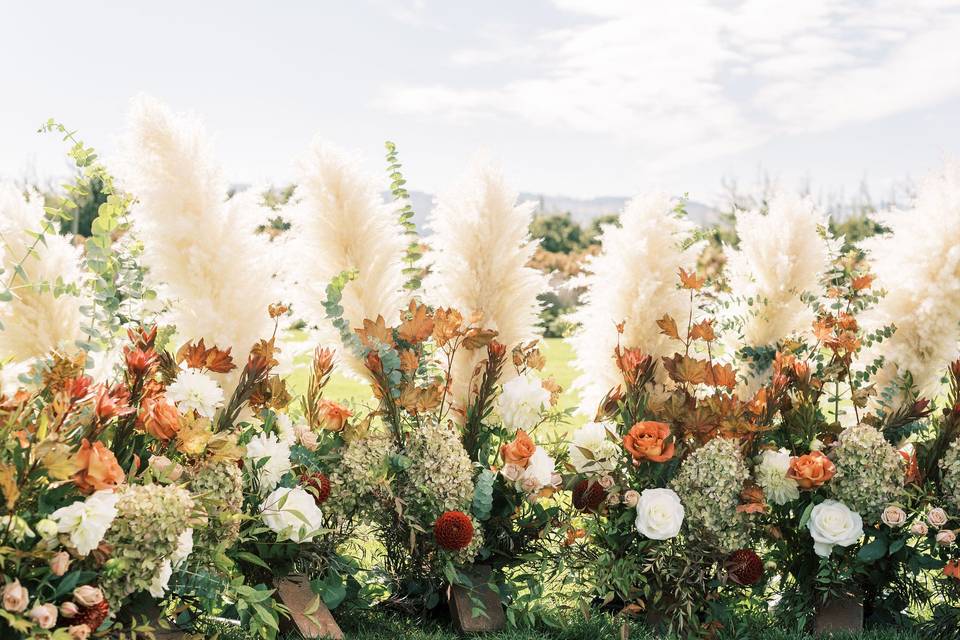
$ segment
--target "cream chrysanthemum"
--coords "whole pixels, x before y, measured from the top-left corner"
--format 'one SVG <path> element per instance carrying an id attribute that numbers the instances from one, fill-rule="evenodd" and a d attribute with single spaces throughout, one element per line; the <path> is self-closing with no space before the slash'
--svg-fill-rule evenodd
<path id="1" fill-rule="evenodd" d="M 224 404 L 224 392 L 218 383 L 211 377 L 196 369 L 186 369 L 180 371 L 175 380 L 166 388 L 166 397 L 175 403 L 182 412 L 195 411 L 201 416 L 208 418 L 212 418 L 218 408 Z"/>
<path id="2" fill-rule="evenodd" d="M 290 446 L 272 434 L 259 434 L 251 439 L 246 448 L 246 456 L 250 464 L 251 473 L 256 476 L 261 493 L 271 491 L 277 486 L 284 475 L 291 470 L 290 451 Z"/>

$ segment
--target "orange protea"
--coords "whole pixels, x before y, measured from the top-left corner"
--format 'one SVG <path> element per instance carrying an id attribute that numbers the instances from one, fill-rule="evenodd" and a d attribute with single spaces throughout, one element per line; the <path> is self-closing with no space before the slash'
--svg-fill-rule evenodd
<path id="1" fill-rule="evenodd" d="M 791 458 L 787 476 L 796 481 L 802 490 L 812 490 L 821 486 L 832 478 L 836 471 L 834 463 L 820 451 L 814 451 L 803 456 Z"/>
<path id="2" fill-rule="evenodd" d="M 92 378 L 88 376 L 81 376 L 67 380 L 64 384 L 63 389 L 72 401 L 79 400 L 87 396 L 90 390 L 92 382 Z"/>
<path id="3" fill-rule="evenodd" d="M 90 443 L 85 437 L 74 459 L 75 466 L 79 469 L 73 477 L 74 482 L 81 492 L 88 494 L 105 489 L 113 489 L 124 481 L 125 475 L 112 452 L 100 442 Z"/>
<path id="4" fill-rule="evenodd" d="M 309 475 L 301 475 L 300 482 L 313 496 L 318 507 L 329 498 L 331 490 L 331 485 L 329 479 L 326 474 L 319 472 Z"/>
<path id="5" fill-rule="evenodd" d="M 157 361 L 157 355 L 152 348 L 145 349 L 124 347 L 124 357 L 128 372 L 135 377 L 141 377 L 151 370 Z"/>
<path id="6" fill-rule="evenodd" d="M 95 414 L 100 421 L 105 422 L 115 417 L 125 415 L 134 411 L 135 409 L 129 406 L 129 392 L 124 388 L 118 385 L 115 389 L 111 390 L 103 384 L 98 390 L 94 407 Z"/>
<path id="7" fill-rule="evenodd" d="M 140 426 L 145 432 L 162 441 L 168 441 L 177 435 L 181 427 L 179 415 L 176 408 L 162 396 L 154 396 L 147 399 L 142 403 L 138 419 Z"/>
<path id="8" fill-rule="evenodd" d="M 470 543 L 474 534 L 473 524 L 469 516 L 459 511 L 446 511 L 436 521 L 434 527 L 434 534 L 437 544 L 442 548 L 449 551 L 456 551 L 466 548 Z"/>
<path id="9" fill-rule="evenodd" d="M 637 422 L 623 438 L 623 445 L 633 458 L 636 463 L 645 459 L 654 462 L 663 462 L 673 458 L 675 447 L 671 437 L 670 426 L 666 423 L 653 421 Z"/>
<path id="10" fill-rule="evenodd" d="M 536 445 L 523 429 L 516 431 L 516 436 L 512 442 L 502 445 L 501 450 L 501 456 L 506 464 L 512 464 L 520 467 L 525 468 L 536 449 Z"/>
<path id="11" fill-rule="evenodd" d="M 333 401 L 324 399 L 320 403 L 319 407 L 320 425 L 323 429 L 330 431 L 337 432 L 343 431 L 347 423 L 347 419 L 352 416 L 352 412 L 345 407 Z"/>

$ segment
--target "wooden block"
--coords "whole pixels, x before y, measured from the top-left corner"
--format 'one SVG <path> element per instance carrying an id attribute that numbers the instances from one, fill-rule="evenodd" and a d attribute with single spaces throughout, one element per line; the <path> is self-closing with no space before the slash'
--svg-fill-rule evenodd
<path id="1" fill-rule="evenodd" d="M 465 572 L 472 581 L 471 588 L 451 584 L 449 604 L 450 613 L 455 625 L 462 634 L 500 631 L 506 627 L 506 618 L 498 593 L 488 586 L 491 568 L 485 565 L 478 565 Z M 472 616 L 474 604 L 478 601 L 483 611 L 477 616 Z"/>
<path id="2" fill-rule="evenodd" d="M 863 628 L 863 607 L 862 598 L 853 594 L 830 599 L 817 609 L 814 620 L 814 635 L 829 635 L 835 632 L 841 632 L 860 633 Z"/>
<path id="3" fill-rule="evenodd" d="M 282 603 L 290 609 L 291 621 L 298 632 L 305 638 L 324 638 L 332 640 L 342 640 L 344 635 L 328 608 L 318 596 L 312 592 L 308 580 L 302 576 L 290 576 L 277 582 L 277 596 Z"/>

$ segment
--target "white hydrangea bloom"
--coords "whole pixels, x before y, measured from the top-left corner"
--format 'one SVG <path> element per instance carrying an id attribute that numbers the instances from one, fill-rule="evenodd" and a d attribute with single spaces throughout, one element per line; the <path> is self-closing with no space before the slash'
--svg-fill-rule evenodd
<path id="1" fill-rule="evenodd" d="M 160 565 L 157 572 L 152 581 L 148 589 L 149 594 L 156 598 L 162 598 L 168 589 L 169 581 L 172 576 L 173 570 L 173 564 L 171 559 L 166 559 Z"/>
<path id="2" fill-rule="evenodd" d="M 188 527 L 178 538 L 177 547 L 171 555 L 170 560 L 173 567 L 178 567 L 183 564 L 193 551 L 194 543 L 193 538 L 194 530 Z"/>
<path id="3" fill-rule="evenodd" d="M 528 493 L 534 493 L 546 487 L 551 486 L 555 469 L 555 462 L 543 447 L 537 447 L 518 479 L 518 483 L 522 489 Z"/>

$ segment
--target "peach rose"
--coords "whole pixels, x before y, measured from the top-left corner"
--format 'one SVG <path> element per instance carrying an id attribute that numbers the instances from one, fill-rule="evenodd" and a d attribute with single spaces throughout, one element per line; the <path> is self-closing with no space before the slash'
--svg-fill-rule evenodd
<path id="1" fill-rule="evenodd" d="M 948 546 L 952 546 L 956 541 L 956 534 L 951 530 L 943 530 L 938 532 L 936 536 L 936 542 L 941 545 Z"/>
<path id="2" fill-rule="evenodd" d="M 520 429 L 516 433 L 514 440 L 510 443 L 502 445 L 501 450 L 501 455 L 505 463 L 515 465 L 521 468 L 525 468 L 536 450 L 536 446 L 524 430 Z"/>
<path id="3" fill-rule="evenodd" d="M 71 563 L 70 555 L 66 552 L 62 551 L 55 554 L 50 560 L 49 565 L 52 572 L 55 576 L 60 577 L 64 575 L 68 570 Z"/>
<path id="4" fill-rule="evenodd" d="M 61 604 L 59 610 L 61 617 L 67 619 L 73 618 L 77 616 L 79 612 L 79 608 L 77 604 L 70 601 L 68 601 Z"/>
<path id="5" fill-rule="evenodd" d="M 639 501 L 640 495 L 636 490 L 631 489 L 624 492 L 623 497 L 623 501 L 626 506 L 630 508 L 635 508 Z"/>
<path id="6" fill-rule="evenodd" d="M 158 439 L 165 442 L 170 440 L 176 436 L 181 427 L 180 418 L 176 408 L 162 396 L 155 396 L 145 400 L 142 404 L 138 418 L 139 425 L 145 432 Z"/>
<path id="7" fill-rule="evenodd" d="M 926 536 L 928 533 L 928 526 L 923 522 L 915 522 L 910 529 L 911 534 L 918 536 Z"/>
<path id="8" fill-rule="evenodd" d="M 90 636 L 91 632 L 89 626 L 85 624 L 75 625 L 69 627 L 68 630 L 71 640 L 87 640 Z"/>
<path id="9" fill-rule="evenodd" d="M 74 600 L 85 607 L 90 607 L 98 604 L 103 601 L 104 597 L 102 591 L 98 588 L 88 585 L 84 585 L 74 589 L 73 594 Z"/>
<path id="10" fill-rule="evenodd" d="M 927 515 L 927 521 L 931 527 L 940 528 L 945 526 L 949 519 L 943 508 L 934 508 L 929 511 Z"/>
<path id="11" fill-rule="evenodd" d="M 337 403 L 329 400 L 321 400 L 319 408 L 321 423 L 322 428 L 329 431 L 340 432 L 346 427 L 348 418 L 352 416 L 352 412 L 348 409 Z"/>
<path id="12" fill-rule="evenodd" d="M 819 451 L 814 451 L 805 455 L 791 458 L 790 465 L 787 473 L 787 477 L 796 481 L 800 488 L 804 490 L 812 490 L 821 486 L 833 477 L 836 470 L 834 465 L 825 454 Z"/>
<path id="13" fill-rule="evenodd" d="M 55 605 L 47 603 L 47 604 L 38 605 L 32 608 L 29 613 L 29 617 L 35 621 L 41 629 L 51 629 L 56 625 L 58 614 L 58 610 Z"/>
<path id="14" fill-rule="evenodd" d="M 113 453 L 100 442 L 95 442 L 92 446 L 87 439 L 83 439 L 74 461 L 79 471 L 73 476 L 73 480 L 82 493 L 89 494 L 101 490 L 111 490 L 124 481 L 125 475 L 118 463 Z"/>
<path id="15" fill-rule="evenodd" d="M 672 458 L 676 448 L 671 438 L 670 426 L 664 422 L 647 421 L 635 423 L 623 438 L 624 447 L 636 461 L 644 459 L 654 462 L 663 462 Z"/>
<path id="16" fill-rule="evenodd" d="M 25 610 L 29 601 L 29 593 L 27 589 L 21 585 L 18 579 L 6 585 L 3 590 L 3 606 L 5 610 L 14 613 L 19 613 Z"/>

